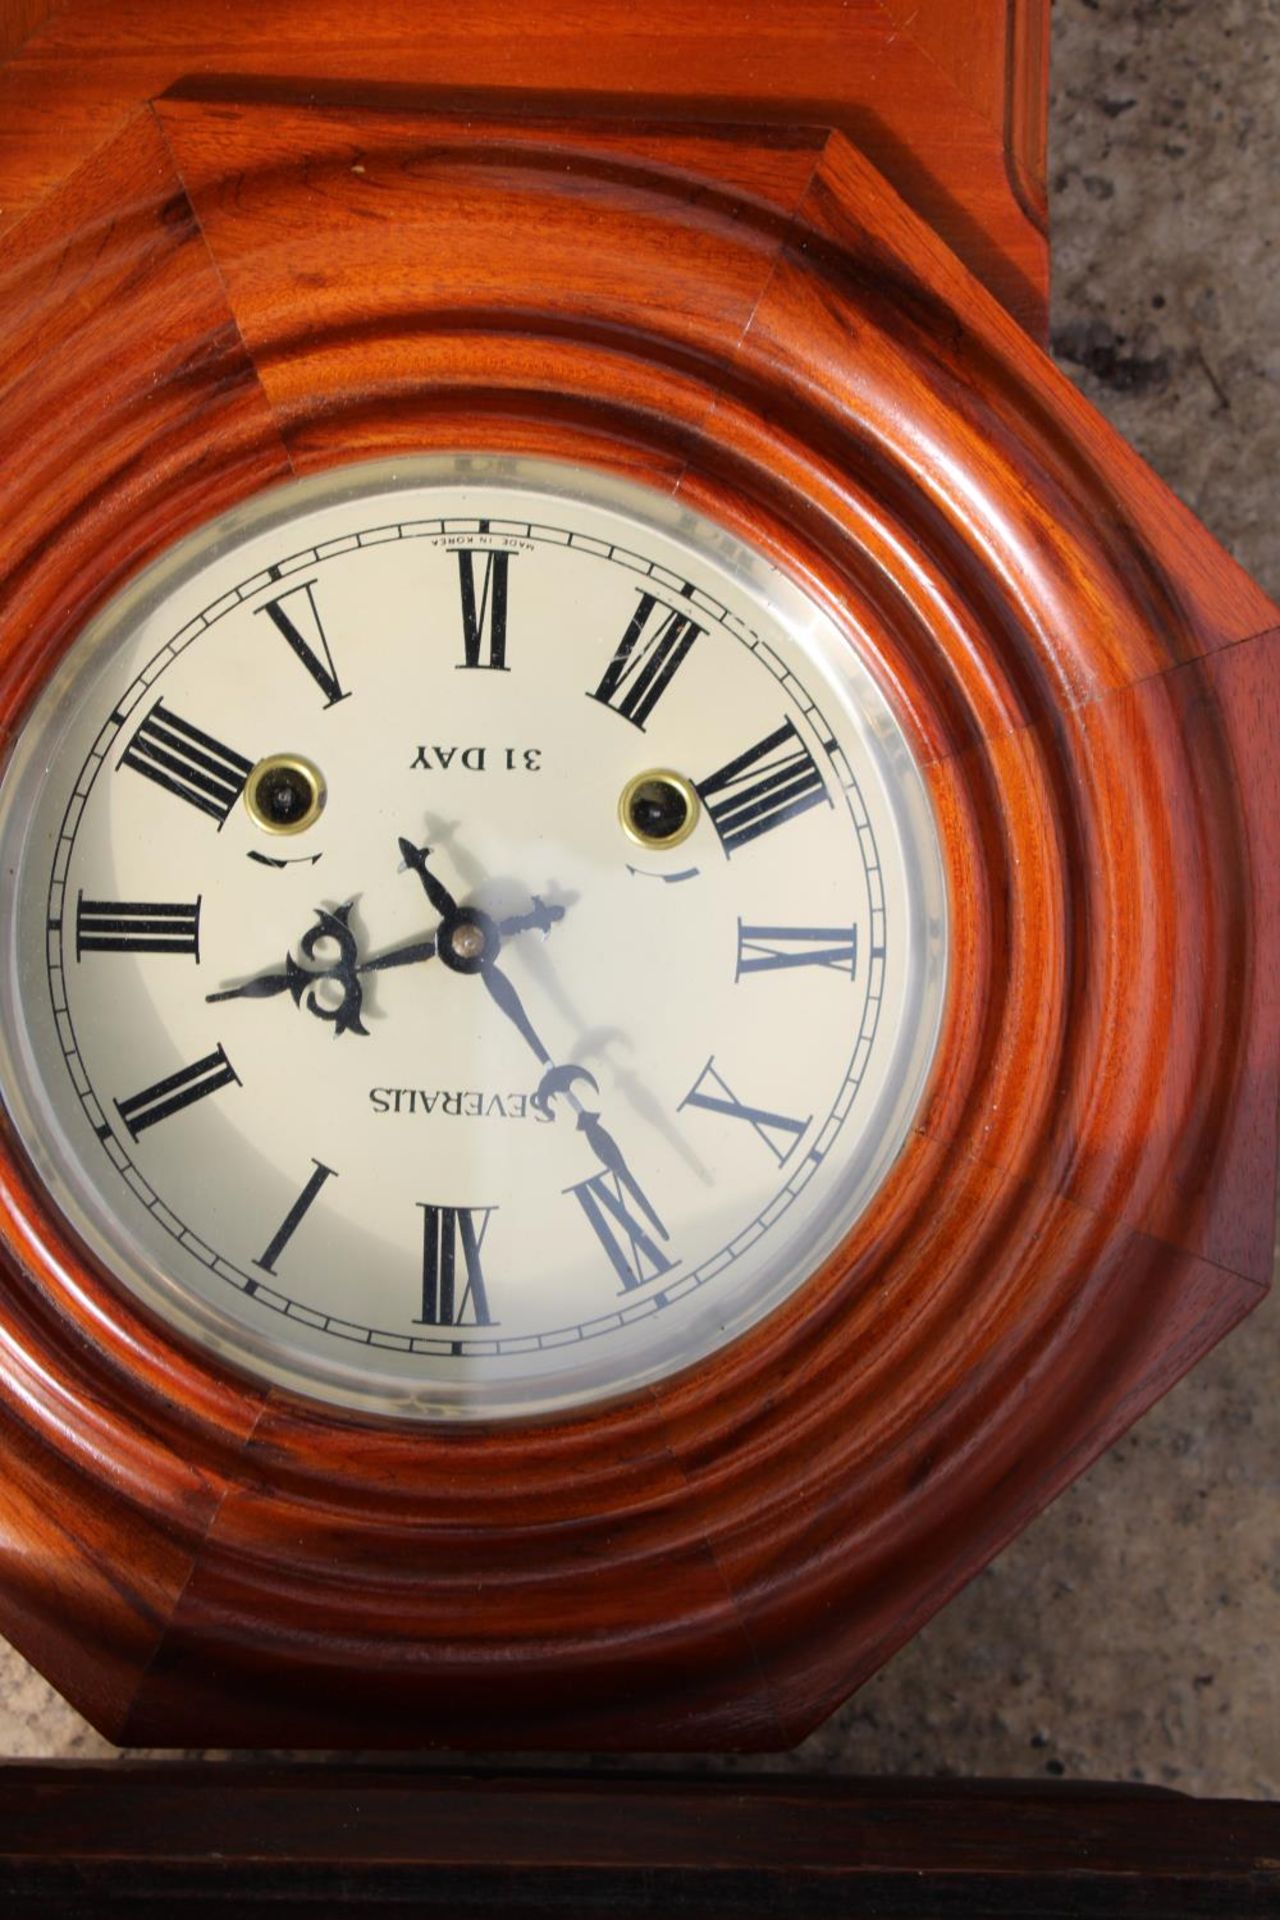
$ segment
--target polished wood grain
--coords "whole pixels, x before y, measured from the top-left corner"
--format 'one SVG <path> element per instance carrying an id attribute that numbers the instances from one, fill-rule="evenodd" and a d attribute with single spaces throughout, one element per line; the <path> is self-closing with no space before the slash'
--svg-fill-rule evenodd
<path id="1" fill-rule="evenodd" d="M 51 0 L 0 0 L 0 60 L 13 56 L 47 19 L 51 10 Z"/>
<path id="2" fill-rule="evenodd" d="M 625 472 L 746 535 L 807 586 L 886 687 L 927 776 L 946 856 L 953 962 L 937 1071 L 905 1151 L 844 1246 L 789 1304 L 715 1360 L 594 1416 L 461 1432 L 361 1422 L 219 1372 L 125 1300 L 74 1244 L 12 1140 L 0 1159 L 0 1217 L 9 1281 L 0 1299 L 0 1432 L 11 1468 L 0 1496 L 0 1627 L 112 1738 L 146 1744 L 742 1749 L 787 1745 L 804 1735 L 1260 1298 L 1269 1277 L 1276 1158 L 1278 613 L 845 137 L 800 129 L 358 108 L 220 80 L 184 83 L 136 117 L 8 234 L 0 298 L 0 437 L 27 453 L 0 476 L 0 725 L 9 734 L 94 607 L 178 535 L 275 478 L 395 451 L 467 447 L 543 453 Z"/>
<path id="3" fill-rule="evenodd" d="M 739 1776 L 729 1781 L 668 1776 L 462 1773 L 407 1768 L 216 1764 L 10 1765 L 0 1769 L 0 1899 L 12 1920 L 51 1915 L 66 1920 L 130 1913 L 234 1914 L 236 1920 L 410 1912 L 537 1919 L 670 1911 L 748 1920 L 875 1914 L 881 1920 L 1136 1920 L 1273 1916 L 1280 1901 L 1280 1808 L 1249 1802 L 1196 1802 L 1160 1789 L 1066 1784 L 819 1780 Z"/>
<path id="4" fill-rule="evenodd" d="M 54 8 L 10 0 L 10 51 L 23 50 L 0 74 L 0 233 L 19 219 L 157 96 L 191 78 L 270 84 L 281 99 L 351 105 L 474 105 L 491 112 L 598 112 L 649 118 L 695 117 L 841 128 L 1039 338 L 1046 334 L 1048 266 L 1044 188 L 1048 0 L 792 0 L 784 7 L 742 6 L 738 0 L 655 0 L 643 10 L 576 0 L 472 0 L 464 8 L 417 0 L 369 0 L 354 12 L 345 0 L 274 0 L 271 6 L 230 8 L 221 0 L 63 0 Z"/>

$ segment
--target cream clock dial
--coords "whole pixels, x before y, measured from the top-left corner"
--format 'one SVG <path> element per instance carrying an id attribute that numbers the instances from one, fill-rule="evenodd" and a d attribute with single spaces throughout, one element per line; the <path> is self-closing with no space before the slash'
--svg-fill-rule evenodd
<path id="1" fill-rule="evenodd" d="M 918 1106 L 936 1038 L 946 965 L 944 886 L 936 832 L 917 765 L 856 644 L 789 580 L 724 530 L 640 487 L 563 465 L 457 456 L 358 466 L 270 491 L 186 541 L 107 608 L 72 648 L 21 734 L 0 790 L 6 1016 L 0 1058 L 4 1097 L 36 1170 L 89 1249 L 149 1308 L 231 1364 L 299 1392 L 372 1413 L 436 1419 L 544 1414 L 628 1391 L 705 1358 L 802 1285 L 845 1235 L 894 1162 Z"/>

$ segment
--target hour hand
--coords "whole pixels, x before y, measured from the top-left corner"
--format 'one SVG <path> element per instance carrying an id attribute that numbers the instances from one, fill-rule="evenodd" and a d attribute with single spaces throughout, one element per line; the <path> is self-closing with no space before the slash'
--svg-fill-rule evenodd
<path id="1" fill-rule="evenodd" d="M 266 972 L 236 986 L 207 995 L 209 1003 L 237 998 L 267 999 L 288 991 L 297 1006 L 304 1006 L 316 1018 L 333 1027 L 335 1035 L 350 1032 L 368 1036 L 360 1017 L 363 995 L 358 976 L 358 943 L 348 923 L 354 900 L 335 910 L 317 909 L 316 919 L 299 943 L 299 950 L 309 965 L 303 966 L 287 954 L 282 970 Z M 327 965 L 317 956 L 317 949 L 324 941 L 337 949 L 337 959 Z M 321 997 L 317 989 L 331 981 L 340 990 L 336 1003 L 331 996 Z"/>
<path id="2" fill-rule="evenodd" d="M 360 974 L 391 969 L 424 961 L 434 957 L 437 951 L 437 941 L 433 935 L 418 941 L 371 956 L 361 963 L 357 970 Z"/>
<path id="3" fill-rule="evenodd" d="M 288 956 L 284 971 L 268 972 L 253 977 L 238 986 L 217 991 L 206 995 L 207 1002 L 212 1003 L 240 998 L 267 999 L 287 991 L 291 993 L 297 1003 L 310 976 Z"/>
<path id="4" fill-rule="evenodd" d="M 427 861 L 432 851 L 430 847 L 419 848 L 402 835 L 397 843 L 405 867 L 417 873 L 432 905 L 442 918 L 454 915 L 458 912 L 458 905 L 452 894 L 430 870 Z"/>

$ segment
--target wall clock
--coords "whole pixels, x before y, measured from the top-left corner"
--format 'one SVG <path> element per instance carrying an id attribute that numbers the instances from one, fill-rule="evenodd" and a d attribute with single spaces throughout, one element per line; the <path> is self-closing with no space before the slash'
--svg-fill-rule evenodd
<path id="1" fill-rule="evenodd" d="M 0 800 L 4 864 L 5 1630 L 113 1738 L 152 1743 L 762 1747 L 797 1740 L 1261 1295 L 1270 1274 L 1276 1072 L 1270 850 L 1275 611 L 843 136 L 810 130 L 490 117 L 296 98 L 231 80 L 174 90 L 121 130 L 10 235 L 4 428 L 30 462 L 5 484 L 10 547 L 0 697 L 10 747 Z"/>

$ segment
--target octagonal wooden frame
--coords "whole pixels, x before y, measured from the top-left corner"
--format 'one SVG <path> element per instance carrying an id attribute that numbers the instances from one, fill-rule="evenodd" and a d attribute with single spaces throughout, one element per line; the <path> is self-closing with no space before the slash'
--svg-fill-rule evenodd
<path id="1" fill-rule="evenodd" d="M 847 1243 L 795 1299 L 717 1359 L 594 1416 L 460 1432 L 363 1422 L 230 1375 L 184 1347 L 101 1275 L 51 1210 L 12 1137 L 1 1156 L 0 1627 L 105 1733 L 125 1744 L 677 1749 L 779 1747 L 800 1739 L 1257 1300 L 1269 1282 L 1276 1145 L 1276 611 L 842 137 L 817 130 L 466 119 L 208 96 L 154 102 L 13 232 L 0 286 L 0 424 L 14 459 L 3 474 L 0 720 L 7 738 L 93 609 L 175 538 L 269 482 L 369 455 L 460 447 L 558 456 L 629 474 L 746 534 L 826 604 L 885 686 L 926 772 L 948 861 L 954 956 L 939 1064 L 906 1149 Z"/>

